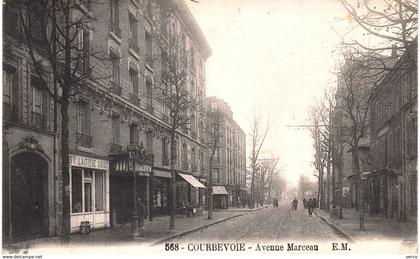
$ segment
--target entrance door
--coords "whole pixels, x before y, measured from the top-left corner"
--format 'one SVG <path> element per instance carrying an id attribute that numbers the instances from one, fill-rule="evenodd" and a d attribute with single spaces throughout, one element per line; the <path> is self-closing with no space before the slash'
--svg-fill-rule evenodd
<path id="1" fill-rule="evenodd" d="M 32 153 L 24 153 L 14 156 L 11 160 L 11 213 L 12 239 L 17 240 L 27 240 L 42 237 L 48 235 L 48 215 L 47 211 L 48 193 L 48 166 L 46 161 L 41 157 Z"/>

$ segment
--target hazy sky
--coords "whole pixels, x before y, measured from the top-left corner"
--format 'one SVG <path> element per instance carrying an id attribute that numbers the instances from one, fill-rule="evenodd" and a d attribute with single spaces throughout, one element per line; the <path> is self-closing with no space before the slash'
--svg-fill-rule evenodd
<path id="1" fill-rule="evenodd" d="M 214 95 L 225 100 L 230 104 L 236 120 L 246 133 L 250 134 L 250 121 L 253 111 L 259 110 L 267 116 L 271 116 L 274 123 L 264 147 L 265 153 L 272 153 L 279 156 L 282 173 L 292 182 L 296 183 L 300 174 L 312 175 L 313 148 L 309 130 L 298 130 L 285 127 L 285 125 L 308 124 L 308 110 L 323 93 L 323 89 L 335 83 L 335 76 L 331 73 L 334 62 L 332 51 L 340 40 L 331 28 L 346 22 L 346 12 L 338 0 L 201 0 L 197 3 L 186 0 L 214 52 L 207 62 L 207 96 Z M 250 149 L 249 144 L 247 151 L 249 156 Z"/>

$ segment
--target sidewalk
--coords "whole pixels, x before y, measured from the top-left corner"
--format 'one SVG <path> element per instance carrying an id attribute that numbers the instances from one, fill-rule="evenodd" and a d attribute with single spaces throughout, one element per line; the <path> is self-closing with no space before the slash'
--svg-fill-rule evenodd
<path id="1" fill-rule="evenodd" d="M 226 209 L 215 209 L 214 211 L 220 212 L 224 211 L 225 212 L 251 212 L 260 210 L 266 208 L 270 207 L 270 205 L 263 205 L 265 206 L 260 206 L 252 209 L 247 207 L 242 208 L 240 207 L 230 207 Z"/>
<path id="2" fill-rule="evenodd" d="M 359 213 L 354 209 L 343 209 L 343 219 L 331 219 L 329 213 L 318 209 L 314 212 L 317 215 L 347 239 L 352 242 L 362 243 L 375 242 L 390 242 L 397 243 L 401 246 L 412 248 L 414 246 L 417 251 L 417 225 L 413 223 L 398 222 L 394 219 L 391 219 L 374 216 L 364 215 L 364 223 L 366 231 L 359 231 Z"/>
<path id="3" fill-rule="evenodd" d="M 175 230 L 169 230 L 169 216 L 158 217 L 153 219 L 153 221 L 146 220 L 143 232 L 142 238 L 130 238 L 131 225 L 128 223 L 116 229 L 100 229 L 84 235 L 80 234 L 72 234 L 70 237 L 70 242 L 66 247 L 60 246 L 60 241 L 58 237 L 46 238 L 33 240 L 12 244 L 3 244 L 3 253 L 22 253 L 26 251 L 30 253 L 36 252 L 47 252 L 47 250 L 57 252 L 73 251 L 81 246 L 88 246 L 92 249 L 92 245 L 104 247 L 126 245 L 135 245 L 149 246 L 157 243 L 161 243 L 176 237 L 188 234 L 188 233 L 237 217 L 242 216 L 242 213 L 233 211 L 217 211 L 213 212 L 213 220 L 207 220 L 207 212 L 203 210 L 203 215 L 191 217 L 175 217 Z"/>

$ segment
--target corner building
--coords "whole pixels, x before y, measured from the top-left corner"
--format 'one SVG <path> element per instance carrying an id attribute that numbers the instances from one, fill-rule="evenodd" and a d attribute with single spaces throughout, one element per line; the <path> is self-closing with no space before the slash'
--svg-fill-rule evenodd
<path id="1" fill-rule="evenodd" d="M 198 104 L 196 109 L 190 111 L 191 119 L 190 126 L 178 131 L 178 172 L 195 178 L 205 185 L 207 180 L 204 139 L 205 60 L 211 55 L 211 50 L 200 29 L 183 0 L 161 1 L 120 0 L 80 1 L 81 5 L 74 12 L 89 12 L 93 19 L 90 25 L 82 30 L 79 36 L 80 45 L 100 55 L 89 56 L 89 79 L 78 94 L 72 99 L 69 109 L 70 154 L 71 232 L 77 232 L 82 221 L 88 221 L 93 229 L 122 224 L 130 221 L 133 210 L 133 170 L 137 178 L 137 195 L 145 205 L 148 218 L 169 214 L 170 145 L 169 138 L 169 112 L 159 99 L 158 85 L 164 82 L 164 71 L 169 46 L 167 42 L 170 36 L 182 37 L 185 41 L 185 46 L 192 54 L 189 63 L 188 83 L 187 87 L 189 94 Z M 27 48 L 19 42 L 19 24 L 6 5 L 3 71 L 3 240 L 16 240 L 58 235 L 61 229 L 60 220 L 62 216 L 60 137 L 53 126 L 54 114 L 54 100 L 42 88 L 31 66 Z M 196 188 L 181 176 L 177 176 L 177 203 L 190 202 L 205 207 L 205 188 Z M 144 160 L 130 167 L 127 149 L 131 144 L 145 150 Z M 47 87 L 52 88 L 52 84 L 47 81 Z"/>

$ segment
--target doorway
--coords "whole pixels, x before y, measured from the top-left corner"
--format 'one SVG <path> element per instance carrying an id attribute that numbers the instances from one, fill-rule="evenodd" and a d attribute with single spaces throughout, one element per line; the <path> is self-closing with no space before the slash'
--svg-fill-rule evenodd
<path id="1" fill-rule="evenodd" d="M 27 240 L 48 236 L 48 163 L 40 156 L 34 153 L 26 152 L 14 156 L 11 160 L 11 206 L 10 210 L 11 214 L 11 238 L 14 240 Z"/>

